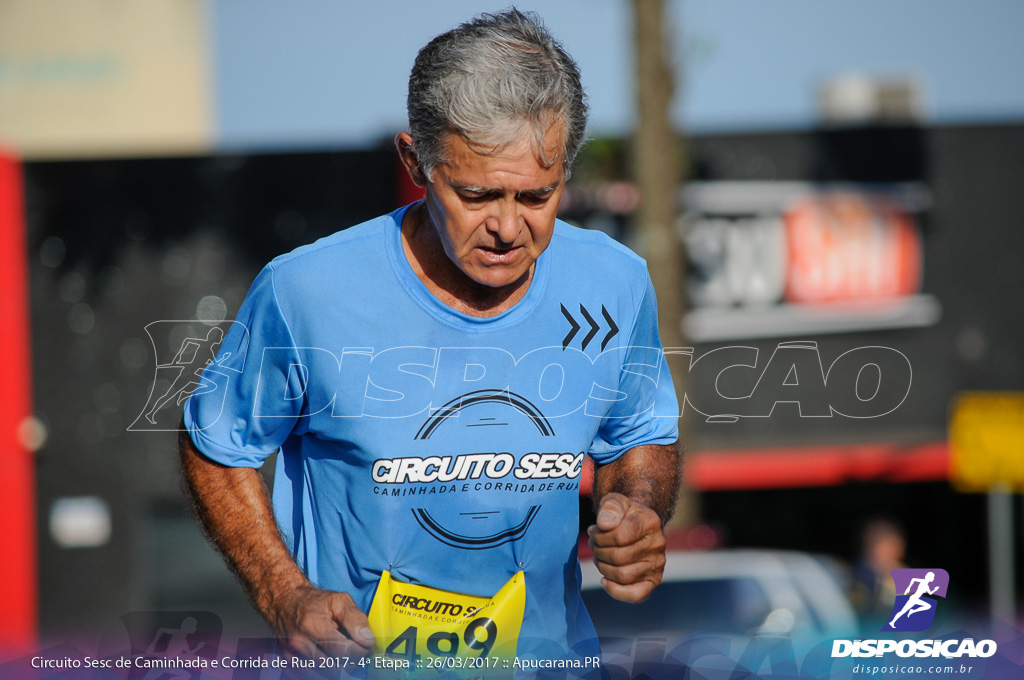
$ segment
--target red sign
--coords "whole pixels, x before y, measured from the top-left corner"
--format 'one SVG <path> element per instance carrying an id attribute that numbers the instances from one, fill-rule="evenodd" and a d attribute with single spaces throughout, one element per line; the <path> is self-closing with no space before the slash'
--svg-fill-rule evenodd
<path id="1" fill-rule="evenodd" d="M 845 301 L 876 300 L 910 295 L 918 291 L 921 268 L 921 241 L 911 216 L 899 206 L 883 200 L 872 200 L 856 194 L 836 194 L 803 199 L 796 202 L 783 214 L 789 251 L 785 295 L 787 301 L 812 304 Z"/>
<path id="2" fill-rule="evenodd" d="M 31 412 L 27 277 L 24 215 L 22 197 L 21 165 L 17 160 L 0 153 L 0 332 L 4 340 L 4 364 L 0 374 L 0 448 L 5 456 L 0 476 L 0 534 L 3 538 L 6 556 L 0 567 L 0 578 L 5 592 L 0 599 L 0 655 L 30 648 L 35 643 L 37 616 L 35 521 L 35 469 L 32 455 L 18 437 L 19 428 Z"/>

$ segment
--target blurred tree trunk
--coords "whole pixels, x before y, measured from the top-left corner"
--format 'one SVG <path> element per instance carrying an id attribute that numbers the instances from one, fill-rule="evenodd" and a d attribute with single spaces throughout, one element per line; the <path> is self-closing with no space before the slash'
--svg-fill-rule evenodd
<path id="1" fill-rule="evenodd" d="M 658 299 L 660 335 L 665 348 L 678 348 L 686 346 L 681 325 L 686 303 L 684 292 L 685 266 L 683 246 L 675 227 L 679 209 L 678 191 L 683 177 L 679 150 L 681 140 L 671 122 L 671 105 L 675 87 L 670 45 L 665 29 L 663 0 L 633 0 L 638 118 L 634 138 L 634 172 L 641 199 L 635 220 Z M 672 526 L 691 526 L 698 521 L 698 509 L 695 495 L 686 487 L 685 480 Z M 687 374 L 675 369 L 673 376 L 679 403 L 683 404 Z M 685 445 L 684 435 L 681 431 L 680 444 Z"/>

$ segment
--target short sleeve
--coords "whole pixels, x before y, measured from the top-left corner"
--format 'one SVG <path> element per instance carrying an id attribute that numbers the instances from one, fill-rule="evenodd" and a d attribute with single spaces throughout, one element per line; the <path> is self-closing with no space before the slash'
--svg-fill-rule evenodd
<path id="1" fill-rule="evenodd" d="M 207 365 L 203 373 L 203 383 L 218 386 L 212 390 L 197 389 L 186 403 L 184 410 L 185 426 L 198 450 L 216 462 L 233 467 L 258 467 L 277 450 L 294 429 L 302 407 L 302 374 L 294 341 L 277 299 L 272 266 L 268 265 L 257 277 L 219 349 L 215 360 Z"/>
<path id="2" fill-rule="evenodd" d="M 622 397 L 614 402 L 604 417 L 591 447 L 590 456 L 599 464 L 605 464 L 613 461 L 631 448 L 652 444 L 669 445 L 678 440 L 678 403 L 672 378 L 663 352 L 658 329 L 657 303 L 653 285 L 645 269 L 646 287 L 635 318 L 628 344 L 622 353 L 618 390 Z"/>

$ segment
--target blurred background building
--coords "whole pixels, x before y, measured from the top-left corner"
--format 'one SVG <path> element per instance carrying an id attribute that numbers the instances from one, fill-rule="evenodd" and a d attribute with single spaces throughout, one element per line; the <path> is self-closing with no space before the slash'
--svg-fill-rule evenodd
<path id="1" fill-rule="evenodd" d="M 686 138 L 678 153 L 688 182 L 679 188 L 679 236 L 687 252 L 685 347 L 671 356 L 672 371 L 687 382 L 683 440 L 700 519 L 680 532 L 679 544 L 692 548 L 763 547 L 824 553 L 852 565 L 861 557 L 861 532 L 873 520 L 886 517 L 905 534 L 905 564 L 946 568 L 964 608 L 993 608 L 991 561 L 1021 554 L 1021 533 L 989 534 L 993 508 L 984 483 L 951 485 L 950 408 L 961 392 L 1024 390 L 1024 229 L 1024 89 L 1020 77 L 1024 7 L 1010 0 L 976 5 L 925 0 L 750 4 L 731 1 L 668 3 L 680 92 L 673 119 Z M 273 256 L 416 199 L 389 142 L 404 125 L 405 81 L 415 53 L 429 38 L 484 9 L 476 2 L 345 4 L 317 0 L 287 7 L 268 1 L 1 0 L 0 5 L 0 251 L 6 359 L 0 435 L 12 461 L 0 478 L 5 530 L 16 550 L 4 573 L 18 588 L 4 594 L 4 637 L 16 646 L 84 638 L 117 640 L 132 612 L 214 612 L 235 636 L 262 631 L 235 583 L 188 516 L 179 489 L 172 408 L 149 424 L 143 415 L 171 384 L 164 365 L 192 340 L 232 318 L 257 270 Z M 563 199 L 562 218 L 612 234 L 643 254 L 647 247 L 629 221 L 640 201 L 628 158 L 633 125 L 629 5 L 623 1 L 533 3 L 580 64 L 591 99 L 593 138 Z M 1012 614 L 1022 579 L 1002 571 L 1002 615 Z M 1012 435 L 1008 467 L 996 476 L 1013 489 L 1024 453 Z"/>

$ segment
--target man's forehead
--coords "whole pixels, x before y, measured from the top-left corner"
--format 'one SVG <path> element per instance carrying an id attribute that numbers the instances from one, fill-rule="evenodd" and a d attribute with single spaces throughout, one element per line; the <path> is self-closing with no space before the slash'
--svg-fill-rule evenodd
<path id="1" fill-rule="evenodd" d="M 493 158 L 515 158 L 529 153 L 538 159 L 544 167 L 550 167 L 561 162 L 565 139 L 565 126 L 561 121 L 556 120 L 545 127 L 543 139 L 540 139 L 534 127 L 527 121 L 516 124 L 510 124 L 504 129 L 497 130 L 492 133 L 483 133 L 469 137 L 454 130 L 445 133 L 441 146 L 449 157 L 453 153 L 470 152 L 476 155 Z"/>
<path id="2" fill-rule="evenodd" d="M 549 133 L 544 145 L 546 153 L 542 154 L 532 133 L 528 130 L 513 141 L 497 145 L 489 145 L 469 140 L 457 133 L 447 133 L 445 141 L 445 157 L 439 165 L 444 166 L 445 182 L 454 188 L 481 189 L 493 188 L 493 177 L 517 178 L 525 182 L 523 189 L 533 191 L 549 188 L 556 188 L 563 180 L 561 136 Z M 555 144 L 551 143 L 554 136 Z"/>

